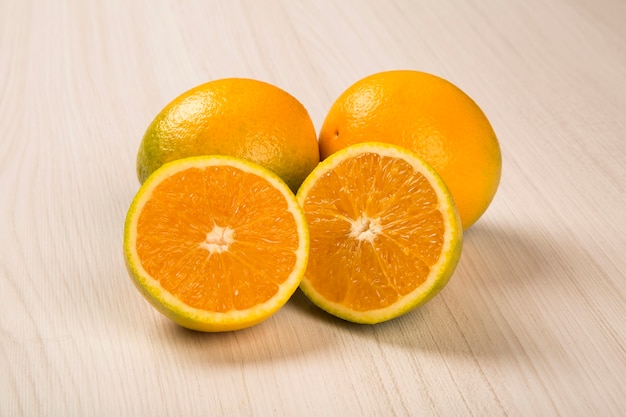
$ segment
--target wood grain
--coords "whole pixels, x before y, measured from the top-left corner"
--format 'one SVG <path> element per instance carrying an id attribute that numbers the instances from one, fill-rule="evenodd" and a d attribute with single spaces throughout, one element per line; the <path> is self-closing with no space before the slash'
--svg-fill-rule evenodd
<path id="1" fill-rule="evenodd" d="M 221 1 L 0 1 L 0 343 L 0 415 L 239 416 L 291 415 L 394 416 L 623 416 L 626 409 L 626 256 L 626 141 L 626 4 L 622 0 L 486 1 Z M 418 311 L 375 327 L 346 324 L 320 312 L 298 292 L 283 310 L 267 322 L 244 331 L 224 334 L 200 334 L 180 329 L 155 312 L 136 291 L 127 276 L 121 251 L 122 227 L 128 205 L 138 187 L 134 167 L 138 144 L 148 123 L 169 100 L 197 84 L 220 77 L 245 76 L 273 82 L 303 101 L 318 128 L 333 100 L 352 83 L 370 73 L 395 68 L 411 68 L 438 74 L 460 86 L 484 109 L 500 138 L 504 160 L 502 184 L 488 213 L 466 234 L 462 262 L 443 293 Z"/>

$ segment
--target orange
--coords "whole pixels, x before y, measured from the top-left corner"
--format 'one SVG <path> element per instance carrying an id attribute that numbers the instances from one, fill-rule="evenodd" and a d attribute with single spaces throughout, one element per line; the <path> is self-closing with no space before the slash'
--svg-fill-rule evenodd
<path id="1" fill-rule="evenodd" d="M 320 163 L 303 183 L 297 195 L 309 225 L 310 241 L 309 263 L 300 287 L 312 302 L 333 315 L 352 322 L 373 324 L 389 320 L 407 313 L 435 296 L 448 282 L 459 260 L 462 246 L 462 228 L 454 202 L 444 182 L 432 168 L 415 154 L 403 148 L 389 144 L 366 142 L 344 148 Z"/>
<path id="2" fill-rule="evenodd" d="M 501 154 L 498 140 L 490 123 L 477 104 L 455 85 L 437 76 L 422 72 L 407 70 L 397 70 L 374 74 L 358 81 L 339 96 L 330 109 L 320 131 L 319 140 L 321 157 L 325 158 L 336 151 L 352 144 L 367 141 L 380 141 L 399 145 L 415 152 L 438 172 L 451 191 L 465 230 L 475 223 L 491 203 L 499 184 L 501 173 Z"/>
<path id="3" fill-rule="evenodd" d="M 167 105 L 155 118 L 147 129 L 139 148 L 137 158 L 137 173 L 140 183 L 144 182 L 150 174 L 166 162 L 191 156 L 217 154 L 239 157 L 261 165 L 279 175 L 295 192 L 306 176 L 319 162 L 319 152 L 316 132 L 308 112 L 298 100 L 282 89 L 261 81 L 243 78 L 226 78 L 212 81 L 198 86 L 182 94 Z"/>
<path id="4" fill-rule="evenodd" d="M 298 287 L 307 264 L 309 243 L 307 225 L 302 211 L 289 187 L 269 170 L 248 161 L 227 156 L 202 156 L 181 159 L 165 164 L 151 175 L 140 188 L 131 205 L 126 219 L 124 233 L 124 253 L 130 275 L 135 285 L 155 308 L 181 326 L 200 331 L 224 331 L 241 329 L 261 322 L 280 309 Z"/>

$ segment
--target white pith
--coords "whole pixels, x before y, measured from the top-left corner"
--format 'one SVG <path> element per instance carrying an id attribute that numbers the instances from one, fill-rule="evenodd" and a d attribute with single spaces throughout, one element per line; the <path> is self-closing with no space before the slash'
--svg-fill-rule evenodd
<path id="1" fill-rule="evenodd" d="M 361 241 L 365 240 L 371 243 L 377 235 L 381 233 L 382 227 L 379 219 L 371 219 L 366 216 L 361 216 L 351 223 L 351 229 L 350 236 L 355 238 Z"/>
<path id="2" fill-rule="evenodd" d="M 226 252 L 231 244 L 235 241 L 234 236 L 234 230 L 229 227 L 223 227 L 216 225 L 214 225 L 213 229 L 207 233 L 206 238 L 204 242 L 200 243 L 199 247 L 206 249 L 210 254 Z"/>

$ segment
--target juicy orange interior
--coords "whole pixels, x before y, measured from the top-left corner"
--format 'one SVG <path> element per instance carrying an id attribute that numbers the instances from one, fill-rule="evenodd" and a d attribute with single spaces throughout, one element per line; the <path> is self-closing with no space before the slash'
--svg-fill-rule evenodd
<path id="1" fill-rule="evenodd" d="M 175 174 L 158 184 L 143 208 L 138 220 L 137 231 L 137 251 L 143 268 L 169 292 L 191 307 L 216 312 L 247 309 L 268 300 L 277 293 L 279 286 L 287 279 L 295 264 L 298 245 L 298 235 L 296 223 L 289 211 L 283 195 L 264 179 L 231 166 L 214 166 L 203 168 L 190 168 Z"/>
<path id="2" fill-rule="evenodd" d="M 341 163 L 318 180 L 308 194 L 303 207 L 309 226 L 311 241 L 306 278 L 316 290 L 330 301 L 342 304 L 354 310 L 363 311 L 383 308 L 395 302 L 398 298 L 411 292 L 424 283 L 432 266 L 439 258 L 443 246 L 444 220 L 439 208 L 437 195 L 427 179 L 404 160 L 372 153 L 364 153 Z"/>

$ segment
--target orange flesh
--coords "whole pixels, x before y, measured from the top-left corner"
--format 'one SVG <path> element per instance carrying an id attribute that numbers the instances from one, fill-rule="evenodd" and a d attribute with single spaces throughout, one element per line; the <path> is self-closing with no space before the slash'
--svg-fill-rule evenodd
<path id="1" fill-rule="evenodd" d="M 443 246 L 444 220 L 438 208 L 438 197 L 428 181 L 406 161 L 371 153 L 365 153 L 341 163 L 317 182 L 308 194 L 303 207 L 309 226 L 311 244 L 306 278 L 319 293 L 330 301 L 342 304 L 351 309 L 361 311 L 383 308 L 392 304 L 400 297 L 412 292 L 425 282 L 431 267 L 439 258 Z"/>
<path id="2" fill-rule="evenodd" d="M 244 310 L 271 299 L 291 272 L 296 261 L 295 251 L 298 247 L 298 235 L 296 223 L 282 195 L 265 180 L 255 175 L 227 166 L 215 166 L 204 168 L 190 168 L 176 174 L 157 185 L 141 212 L 137 226 L 137 251 L 143 267 L 166 290 L 189 306 L 212 312 L 227 312 L 233 310 Z"/>

